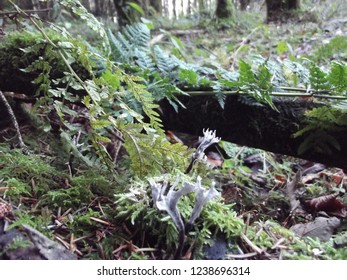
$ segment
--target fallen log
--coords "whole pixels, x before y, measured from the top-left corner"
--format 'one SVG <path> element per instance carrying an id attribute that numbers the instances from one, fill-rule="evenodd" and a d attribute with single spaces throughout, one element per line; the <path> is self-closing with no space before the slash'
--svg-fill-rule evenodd
<path id="1" fill-rule="evenodd" d="M 294 138 L 293 136 L 296 132 L 307 125 L 304 113 L 308 110 L 323 105 L 305 99 L 277 98 L 273 100 L 278 111 L 274 110 L 269 106 L 257 104 L 245 96 L 230 95 L 226 97 L 224 109 L 222 109 L 217 100 L 212 96 L 183 96 L 178 99 L 185 105 L 186 109 L 180 108 L 178 112 L 166 101 L 161 102 L 162 117 L 165 129 L 198 135 L 201 135 L 203 129 L 209 128 L 217 131 L 217 136 L 225 140 L 238 144 L 262 149 L 276 153 L 297 157 L 328 165 L 347 169 L 347 125 L 338 132 L 332 132 L 332 136 L 337 140 L 341 147 L 340 150 L 333 151 L 333 153 L 321 153 L 311 149 L 303 154 L 298 153 L 299 146 L 304 140 L 306 136 Z"/>

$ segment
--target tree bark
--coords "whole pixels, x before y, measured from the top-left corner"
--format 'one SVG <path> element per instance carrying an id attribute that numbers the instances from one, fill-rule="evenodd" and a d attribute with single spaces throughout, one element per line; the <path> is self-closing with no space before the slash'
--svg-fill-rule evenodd
<path id="1" fill-rule="evenodd" d="M 162 15 L 162 9 L 163 9 L 162 5 L 162 1 L 160 0 L 150 0 L 150 4 L 158 15 Z"/>
<path id="2" fill-rule="evenodd" d="M 127 16 L 125 8 L 126 2 L 123 0 L 114 0 L 115 9 L 117 14 L 117 18 L 118 24 L 120 27 L 123 27 L 130 23 L 129 21 L 129 17 Z"/>
<path id="3" fill-rule="evenodd" d="M 160 0 L 150 0 L 150 5 L 159 13 L 163 12 L 162 11 L 162 1 Z"/>
<path id="4" fill-rule="evenodd" d="M 266 0 L 267 12 L 267 22 L 276 21 L 285 21 L 292 15 L 292 11 L 299 8 L 300 3 L 299 0 L 270 0 Z"/>
<path id="5" fill-rule="evenodd" d="M 131 10 L 133 9 L 128 6 L 128 2 L 129 2 L 131 1 L 121 0 L 113 0 L 117 14 L 117 17 L 118 23 L 120 27 L 124 27 L 126 25 L 130 24 L 139 19 L 139 15 L 137 11 Z M 133 0 L 132 2 L 136 3 L 138 5 L 143 8 L 144 12 L 148 11 L 144 4 L 145 3 L 140 0 Z"/>
<path id="6" fill-rule="evenodd" d="M 239 0 L 240 4 L 240 9 L 242 10 L 246 10 L 248 5 L 250 4 L 250 0 Z"/>
<path id="7" fill-rule="evenodd" d="M 216 13 L 216 17 L 219 19 L 224 19 L 233 18 L 234 16 L 234 6 L 232 0 L 218 0 L 217 2 Z"/>
<path id="8" fill-rule="evenodd" d="M 338 141 L 341 146 L 341 151 L 335 151 L 331 154 L 324 154 L 313 151 L 298 155 L 298 150 L 300 145 L 306 137 L 294 138 L 293 134 L 306 125 L 304 114 L 306 110 L 321 106 L 323 104 L 309 102 L 302 99 L 294 101 L 291 99 L 276 99 L 274 102 L 278 112 L 267 106 L 256 106 L 243 97 L 232 95 L 226 97 L 224 109 L 222 109 L 216 99 L 211 96 L 180 97 L 180 101 L 185 105 L 187 109 L 180 109 L 178 114 L 166 100 L 161 102 L 162 117 L 165 129 L 197 135 L 202 135 L 202 130 L 208 128 L 216 131 L 217 136 L 224 140 L 243 145 L 262 149 L 276 153 L 298 157 L 332 166 L 340 167 L 347 170 L 347 125 L 340 132 L 331 134 Z"/>
<path id="9" fill-rule="evenodd" d="M 177 16 L 176 5 L 176 1 L 174 0 L 172 0 L 173 6 L 173 16 L 176 20 Z"/>

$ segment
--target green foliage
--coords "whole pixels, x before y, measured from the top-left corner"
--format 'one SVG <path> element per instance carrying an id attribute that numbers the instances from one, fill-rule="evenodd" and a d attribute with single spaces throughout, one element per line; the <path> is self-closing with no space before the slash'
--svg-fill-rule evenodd
<path id="1" fill-rule="evenodd" d="M 335 248 L 332 238 L 329 242 L 322 242 L 316 239 L 309 238 L 305 238 L 303 241 L 299 242 L 293 243 L 292 247 L 292 251 L 286 252 L 284 254 L 284 259 L 293 260 L 308 260 L 312 259 L 325 260 L 345 260 L 347 256 L 347 250 L 344 248 Z"/>
<path id="2" fill-rule="evenodd" d="M 106 39 L 107 37 L 105 30 L 102 23 L 95 18 L 93 14 L 89 13 L 85 7 L 79 2 L 81 1 L 71 0 L 61 0 L 63 1 L 59 1 L 59 3 L 67 8 L 68 8 L 76 15 L 85 22 L 85 23 L 89 28 L 98 33 L 98 34 L 102 39 L 102 43 L 105 51 L 109 51 L 109 45 Z"/>
<path id="3" fill-rule="evenodd" d="M 258 101 L 263 103 L 267 103 L 273 107 L 272 101 L 270 95 L 272 89 L 271 78 L 271 74 L 268 68 L 267 63 L 261 64 L 256 71 L 252 71 L 252 66 L 240 59 L 239 68 L 239 85 L 240 89 L 248 93 Z"/>
<path id="4" fill-rule="evenodd" d="M 25 155 L 19 150 L 8 151 L 0 156 L 0 177 L 5 181 L 7 186 L 9 187 L 8 194 L 12 200 L 17 201 L 24 195 L 34 196 L 36 195 L 40 196 L 52 188 L 59 186 L 59 178 L 55 169 L 37 156 L 29 155 Z M 58 179 L 57 181 L 51 179 L 52 177 Z"/>
<path id="5" fill-rule="evenodd" d="M 328 78 L 329 81 L 332 86 L 333 92 L 334 92 L 347 95 L 347 66 L 341 62 L 342 63 L 337 62 L 333 62 L 329 73 Z"/>
<path id="6" fill-rule="evenodd" d="M 188 157 L 191 152 L 187 151 L 187 147 L 179 143 L 175 144 L 171 144 L 164 136 L 156 134 L 154 130 L 147 130 L 146 134 L 142 133 L 142 126 L 138 124 L 131 125 L 133 126 L 128 125 L 124 131 L 125 141 L 124 145 L 130 155 L 132 169 L 141 177 L 148 175 L 158 175 L 164 173 L 170 173 L 177 169 L 184 170 L 189 163 L 188 161 L 189 157 Z"/>
<path id="7" fill-rule="evenodd" d="M 301 154 L 306 152 L 310 150 L 314 150 L 320 153 L 331 154 L 335 151 L 340 150 L 340 144 L 334 137 L 334 132 L 341 131 L 347 129 L 347 114 L 346 110 L 344 110 L 332 107 L 321 107 L 310 110 L 306 113 L 307 119 L 308 124 L 302 129 L 295 134 L 295 138 L 304 135 L 305 135 L 305 140 L 301 144 L 298 152 Z"/>
<path id="8" fill-rule="evenodd" d="M 15 200 L 19 200 L 20 196 L 29 195 L 30 195 L 30 190 L 28 187 L 28 185 L 22 182 L 17 179 L 13 178 L 12 178 L 8 180 L 7 181 L 8 190 L 7 195 L 10 197 Z"/>
<path id="9" fill-rule="evenodd" d="M 325 90 L 329 89 L 327 74 L 316 65 L 312 63 L 312 67 L 310 69 L 310 82 L 312 86 L 313 89 L 318 90 Z"/>
<path id="10" fill-rule="evenodd" d="M 0 174 L 9 188 L 6 193 L 12 201 L 19 202 L 23 195 L 39 198 L 37 206 L 49 205 L 55 208 L 76 210 L 66 224 L 71 233 L 84 236 L 100 229 L 94 220 L 112 213 L 115 223 L 123 222 L 133 230 L 132 241 L 142 247 L 145 236 L 148 247 L 165 248 L 168 255 L 175 251 L 179 233 L 167 214 L 160 213 L 153 207 L 148 184 L 142 180 L 148 178 L 161 181 L 186 169 L 191 152 L 182 144 L 169 144 L 164 135 L 156 101 L 167 98 L 177 110 L 180 104 L 176 96 L 187 91 L 212 91 L 220 105 L 224 106 L 227 91 L 242 95 L 246 102 L 273 106 L 271 97 L 275 90 L 286 95 L 286 86 L 300 87 L 294 93 L 306 92 L 314 97 L 320 94 L 346 96 L 346 65 L 341 62 L 334 62 L 329 70 L 324 70 L 314 63 L 299 62 L 291 60 L 277 62 L 258 56 L 250 62 L 239 60 L 238 71 L 230 72 L 217 65 L 207 66 L 187 61 L 183 44 L 178 38 L 169 35 L 173 48 L 170 54 L 158 45 L 151 46 L 151 34 L 147 25 L 139 23 L 124 28 L 122 32 L 114 33 L 105 31 L 102 25 L 75 0 L 60 1 L 88 24 L 98 35 L 103 48 L 99 50 L 80 40 L 73 39 L 67 31 L 53 26 L 49 29 L 42 28 L 43 24 L 36 18 L 30 19 L 38 32 L 17 32 L 6 37 L 0 48 L 1 76 L 18 78 L 18 84 L 12 83 L 6 90 L 35 93 L 40 97 L 35 107 L 41 113 L 56 112 L 61 123 L 59 133 L 62 147 L 69 156 L 69 165 L 77 175 L 70 174 L 69 180 L 62 178 L 54 179 L 55 171 L 37 157 L 23 155 L 15 151 L 0 156 Z M 330 107 L 317 108 L 307 113 L 308 125 L 295 136 L 307 136 L 299 151 L 304 152 L 311 148 L 324 152 L 332 152 L 339 149 L 339 144 L 330 133 L 346 127 L 346 103 L 340 102 Z M 217 232 L 222 232 L 232 239 L 240 235 L 244 227 L 242 220 L 237 217 L 232 205 L 226 205 L 220 199 L 208 202 L 187 238 L 187 244 L 195 244 L 197 257 L 202 246 Z M 260 247 L 271 248 L 276 242 L 265 225 L 259 223 L 248 228 L 247 236 Z M 300 242 L 288 231 L 276 224 L 269 227 L 279 238 L 286 237 L 286 244 L 296 252 L 287 258 L 299 258 L 307 252 L 306 243 Z M 224 170 L 237 167 L 232 182 L 243 186 L 250 185 L 251 179 L 245 175 L 246 169 L 229 159 L 223 166 Z M 97 194 L 110 198 L 116 192 L 115 209 L 99 209 L 88 206 Z M 126 150 L 125 159 L 118 167 L 105 146 L 118 141 Z M 114 247 L 124 241 L 115 235 L 98 241 L 107 258 L 113 257 Z M 18 219 L 13 225 L 27 223 L 39 228 L 47 225 L 47 219 L 33 219 L 32 215 L 18 214 Z M 187 196 L 179 202 L 179 210 L 185 220 L 189 217 L 195 202 L 193 196 Z M 137 175 L 138 181 L 130 183 L 125 179 L 122 186 L 115 178 L 125 174 Z M 334 248 L 309 241 L 312 246 L 320 246 L 330 252 L 335 252 Z M 85 166 L 95 171 L 84 175 L 78 169 Z M 233 157 L 238 153 L 230 146 L 227 154 Z M 286 51 L 283 41 L 277 49 L 278 53 Z M 125 255 L 129 258 L 139 258 L 135 253 Z M 282 196 L 274 195 L 274 199 L 283 200 Z M 114 132 L 119 133 L 115 141 L 112 136 Z M 167 177 L 152 178 L 165 173 Z M 106 171 L 115 176 L 103 176 Z M 91 251 L 86 241 L 84 249 Z M 9 85 L 4 79 L 0 85 Z M 92 251 L 89 258 L 96 258 Z"/>
<path id="11" fill-rule="evenodd" d="M 110 29 L 108 33 L 111 45 L 112 56 L 117 62 L 128 63 L 138 55 L 142 62 L 150 59 L 145 56 L 148 51 L 148 43 L 150 39 L 150 31 L 146 24 L 137 23 L 126 27 L 122 33 L 118 32 L 114 35 Z M 143 55 L 142 60 L 141 59 Z"/>
<path id="12" fill-rule="evenodd" d="M 311 150 L 321 153 L 330 154 L 340 150 L 340 144 L 334 137 L 334 132 L 342 131 L 347 129 L 347 113 L 344 100 L 342 101 L 336 101 L 326 106 L 315 108 L 310 111 L 306 112 L 306 121 L 307 125 L 300 130 L 295 135 L 294 137 L 305 136 L 305 138 L 301 144 L 298 152 L 302 154 Z M 312 87 L 316 90 L 327 94 L 347 97 L 347 66 L 341 62 L 333 62 L 331 67 L 328 72 L 321 70 L 317 65 L 311 64 L 310 73 L 310 82 Z"/>
<path id="13" fill-rule="evenodd" d="M 91 200 L 92 194 L 90 190 L 87 186 L 83 185 L 72 185 L 66 188 L 62 188 L 55 190 L 48 191 L 47 194 L 42 197 L 43 200 L 42 203 L 52 205 L 55 207 L 62 207 L 63 209 L 80 207 L 81 205 L 86 204 Z"/>
<path id="14" fill-rule="evenodd" d="M 19 227 L 22 225 L 28 225 L 38 230 L 43 231 L 45 230 L 48 223 L 47 222 L 47 221 L 40 217 L 38 217 L 34 215 L 31 213 L 27 213 L 24 211 L 17 211 L 16 214 L 16 220 L 10 224 L 8 228 L 9 230 L 14 228 Z"/>
<path id="15" fill-rule="evenodd" d="M 0 252 L 0 256 L 1 256 L 6 253 L 12 250 L 14 250 L 22 248 L 27 248 L 27 247 L 32 245 L 32 244 L 28 239 L 24 239 L 23 237 L 18 236 L 14 238 L 11 243 L 7 244 Z"/>
<path id="16" fill-rule="evenodd" d="M 259 247 L 266 250 L 271 250 L 275 245 L 278 240 L 283 239 L 282 245 L 286 246 L 287 248 L 281 252 L 283 259 L 292 260 L 303 260 L 322 259 L 320 260 L 342 259 L 346 259 L 346 248 L 341 248 L 339 249 L 334 247 L 333 239 L 327 242 L 322 242 L 316 239 L 308 238 L 310 237 L 301 238 L 297 237 L 293 232 L 272 221 L 266 221 L 265 223 L 259 222 L 247 231 L 247 237 Z"/>
<path id="17" fill-rule="evenodd" d="M 99 218 L 101 214 L 97 211 L 95 211 L 90 208 L 86 210 L 81 212 L 74 215 L 74 219 L 72 220 L 68 223 L 68 227 L 72 230 L 72 232 L 78 235 L 79 234 L 83 235 L 85 232 L 89 232 L 91 228 L 97 229 L 97 225 L 95 225 L 95 222 L 90 218 Z"/>
<path id="18" fill-rule="evenodd" d="M 45 94 L 51 86 L 52 82 L 57 79 L 61 79 L 68 69 L 58 54 L 56 48 L 45 40 L 40 33 L 24 30 L 22 31 L 9 33 L 4 39 L 0 47 L 0 75 L 1 89 L 6 90 L 24 93 L 29 95 L 38 94 Z M 51 29 L 46 32 L 47 36 L 52 43 L 57 44 L 62 41 L 70 43 L 71 38 L 64 38 L 58 33 Z M 87 73 L 83 67 L 76 59 L 76 53 L 71 59 L 71 66 L 83 79 L 87 77 Z M 66 81 L 59 86 L 66 87 Z M 16 81 L 11 81 L 12 77 L 15 77 Z"/>
<path id="19" fill-rule="evenodd" d="M 32 63 L 27 67 L 21 67 L 25 73 L 30 74 L 34 71 L 41 71 L 39 75 L 33 82 L 38 84 L 40 93 L 44 88 L 44 95 L 38 103 L 45 104 L 48 111 L 53 106 L 67 130 L 61 132 L 61 138 L 66 151 L 90 167 L 99 165 L 99 159 L 110 169 L 112 169 L 112 163 L 102 143 L 111 142 L 104 129 L 117 125 L 115 119 L 121 115 L 130 123 L 136 120 L 141 123 L 142 129 L 152 127 L 162 134 L 160 116 L 155 110 L 158 106 L 143 84 L 144 79 L 138 76 L 126 74 L 106 58 L 102 57 L 96 53 L 89 51 L 86 45 L 76 40 L 67 41 L 67 38 L 63 38 L 58 42 L 54 43 L 44 29 L 39 29 L 43 38 L 38 34 L 29 32 L 25 38 L 29 37 L 33 40 L 42 40 L 47 48 L 55 51 L 55 56 L 48 56 L 59 61 L 66 67 L 65 76 L 52 80 L 51 74 L 52 68 L 49 62 L 35 57 L 39 47 L 28 47 L 23 50 L 26 55 L 32 54 Z M 69 102 L 81 100 L 89 111 L 87 116 L 89 120 L 91 129 L 88 134 L 81 133 L 81 129 L 86 129 L 77 124 L 72 124 L 67 120 L 77 117 L 76 113 L 69 108 Z M 101 77 L 96 77 L 92 79 L 85 79 L 74 71 L 73 64 L 77 61 L 82 64 L 84 69 L 89 71 L 89 77 L 94 77 L 93 69 L 95 65 L 93 57 L 103 61 L 108 68 Z M 140 105 L 131 109 L 129 102 L 129 95 Z M 75 94 L 75 90 L 84 92 L 88 95 L 81 98 Z M 150 123 L 144 123 L 142 113 L 147 114 Z M 120 111 L 110 109 L 119 105 Z M 61 98 L 67 102 L 54 100 L 54 98 Z M 125 90 L 126 94 L 122 96 L 120 92 Z"/>
<path id="20" fill-rule="evenodd" d="M 337 36 L 333 38 L 332 38 L 330 42 L 327 44 L 320 46 L 320 48 L 314 53 L 313 58 L 316 61 L 320 63 L 330 61 L 333 59 L 337 59 L 342 60 L 346 58 L 347 56 L 347 36 Z"/>
<path id="21" fill-rule="evenodd" d="M 237 217 L 237 213 L 233 210 L 233 205 L 228 204 L 224 204 L 222 200 L 211 200 L 206 206 L 203 210 L 200 218 L 202 222 L 202 227 L 201 231 L 208 229 L 212 230 L 216 226 L 217 230 L 223 232 L 228 238 L 232 238 L 240 235 L 241 231 L 244 229 L 244 225 L 242 221 Z M 206 239 L 211 238 L 211 234 L 204 236 Z M 197 223 L 197 227 L 199 227 L 201 223 Z"/>

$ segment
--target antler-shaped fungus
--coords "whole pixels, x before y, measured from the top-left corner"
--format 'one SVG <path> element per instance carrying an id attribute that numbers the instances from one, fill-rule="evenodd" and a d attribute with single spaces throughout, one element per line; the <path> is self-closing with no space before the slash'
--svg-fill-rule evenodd
<path id="1" fill-rule="evenodd" d="M 185 182 L 183 183 L 182 188 L 176 191 L 175 189 L 179 183 L 180 177 L 178 177 L 176 181 L 168 191 L 169 184 L 166 180 L 163 184 L 150 181 L 152 192 L 152 196 L 154 203 L 158 209 L 162 211 L 166 211 L 172 219 L 179 233 L 179 243 L 175 255 L 175 259 L 179 259 L 181 257 L 184 244 L 186 229 L 194 224 L 195 220 L 199 217 L 204 206 L 209 200 L 219 195 L 218 191 L 214 188 L 214 184 L 209 190 L 205 190 L 201 185 L 201 177 L 197 177 L 197 182 L 193 184 Z M 196 192 L 196 202 L 186 226 L 183 222 L 181 215 L 177 206 L 178 201 L 182 196 L 192 192 Z"/>

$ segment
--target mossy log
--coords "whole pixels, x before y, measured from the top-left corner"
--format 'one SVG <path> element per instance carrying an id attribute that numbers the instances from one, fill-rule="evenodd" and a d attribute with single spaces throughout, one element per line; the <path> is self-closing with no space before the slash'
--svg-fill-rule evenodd
<path id="1" fill-rule="evenodd" d="M 203 129 L 208 128 L 216 130 L 218 136 L 225 140 L 240 144 L 259 148 L 277 153 L 299 157 L 318 162 L 347 169 L 347 126 L 343 127 L 338 131 L 331 134 L 341 146 L 340 150 L 328 154 L 320 153 L 311 150 L 304 154 L 298 154 L 298 149 L 304 138 L 294 138 L 293 134 L 306 125 L 305 111 L 321 105 L 301 99 L 294 100 L 290 99 L 274 99 L 278 112 L 267 106 L 256 106 L 255 102 L 251 102 L 245 97 L 230 94 L 225 101 L 225 108 L 222 109 L 216 99 L 211 96 L 204 96 L 180 97 L 181 102 L 185 105 L 187 109 L 180 109 L 178 114 L 167 101 L 161 101 L 162 117 L 166 129 L 201 135 Z M 0 90 L 23 94 L 29 97 L 36 97 L 40 85 L 32 82 L 40 75 L 40 71 L 21 71 L 39 59 L 47 62 L 51 68 L 49 75 L 51 81 L 64 77 L 64 72 L 68 71 L 67 66 L 54 48 L 44 40 L 41 34 L 36 32 L 23 31 L 9 34 L 3 40 L 0 45 Z M 89 78 L 89 74 L 80 61 L 76 52 L 75 62 L 71 65 L 76 73 L 84 80 Z M 57 33 L 49 33 L 50 40 L 56 43 L 67 40 Z M 7 114 L 0 103 L 0 117 L 3 121 Z M 35 47 L 35 52 L 22 51 L 31 47 Z M 64 87 L 64 84 L 59 84 L 58 87 Z M 17 106 L 16 102 L 13 106 Z"/>
<path id="2" fill-rule="evenodd" d="M 46 41 L 39 32 L 22 31 L 20 32 L 14 32 L 10 33 L 3 38 L 0 45 L 0 90 L 5 91 L 9 91 L 27 95 L 28 96 L 33 96 L 37 94 L 39 88 L 39 84 L 35 84 L 33 81 L 38 78 L 41 73 L 40 69 L 29 71 L 24 70 L 36 61 L 46 62 L 51 68 L 49 72 L 50 81 L 59 79 L 64 77 L 64 72 L 68 72 L 68 68 L 56 49 Z M 76 53 L 75 61 L 70 65 L 83 80 L 89 77 L 88 71 L 80 63 Z M 47 34 L 52 42 L 56 44 L 66 41 L 60 34 L 49 31 Z M 29 51 L 31 47 L 34 51 Z M 59 86 L 64 87 L 61 83 Z"/>
<path id="3" fill-rule="evenodd" d="M 167 101 L 161 101 L 162 116 L 165 129 L 198 135 L 202 135 L 202 130 L 207 128 L 216 130 L 218 136 L 225 140 L 242 145 L 259 148 L 276 153 L 288 155 L 347 169 L 347 125 L 338 132 L 331 132 L 331 136 L 335 138 L 341 146 L 341 150 L 336 150 L 331 153 L 321 153 L 315 150 L 309 150 L 303 154 L 298 153 L 299 147 L 303 142 L 306 136 L 294 138 L 293 136 L 296 132 L 307 125 L 304 113 L 308 110 L 323 105 L 302 99 L 293 100 L 289 98 L 275 99 L 274 103 L 278 111 L 274 110 L 270 107 L 265 105 L 259 106 L 244 97 L 233 95 L 227 96 L 224 109 L 221 108 L 215 97 L 211 96 L 202 96 L 180 97 L 180 101 L 186 106 L 186 110 L 181 108 L 177 113 Z"/>

